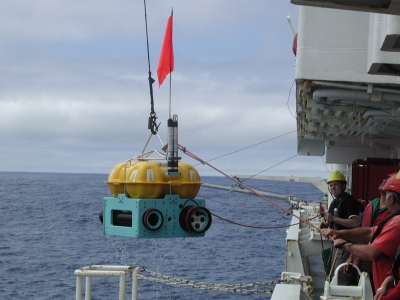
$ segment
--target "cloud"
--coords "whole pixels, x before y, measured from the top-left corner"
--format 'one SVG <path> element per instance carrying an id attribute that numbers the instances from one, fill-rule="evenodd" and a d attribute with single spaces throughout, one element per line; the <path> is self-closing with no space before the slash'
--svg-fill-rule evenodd
<path id="1" fill-rule="evenodd" d="M 34 2 L 28 1 L 0 2 L 0 61 L 0 152 L 2 156 L 0 171 L 34 171 L 107 173 L 118 163 L 141 153 L 150 135 L 147 125 L 150 109 L 146 33 L 143 3 L 128 1 L 61 1 L 39 0 Z M 171 113 L 179 116 L 179 142 L 205 160 L 221 157 L 213 162 L 226 172 L 255 174 L 272 166 L 278 165 L 267 172 L 300 175 L 307 169 L 318 175 L 327 171 L 319 158 L 294 157 L 289 163 L 278 164 L 296 154 L 296 133 L 284 134 L 296 130 L 294 90 L 289 94 L 294 78 L 294 57 L 291 49 L 293 36 L 285 16 L 290 15 L 296 25 L 298 7 L 282 1 L 184 1 L 147 1 L 147 14 L 152 78 L 157 79 L 156 70 L 167 19 L 173 6 L 174 14 L 174 36 L 175 70 L 172 74 L 172 98 Z M 160 138 L 165 144 L 169 112 L 169 77 L 160 88 L 154 83 L 154 108 L 160 123 Z M 152 137 L 146 149 L 161 149 L 161 143 L 157 137 Z M 212 169 L 199 165 L 200 174 L 218 175 Z M 197 163 L 183 156 L 184 160 Z"/>

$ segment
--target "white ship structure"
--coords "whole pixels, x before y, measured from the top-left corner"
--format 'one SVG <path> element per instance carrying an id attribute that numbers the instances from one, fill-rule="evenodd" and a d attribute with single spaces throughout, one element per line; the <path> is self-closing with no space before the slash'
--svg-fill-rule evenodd
<path id="1" fill-rule="evenodd" d="M 296 53 L 296 98 L 298 154 L 312 156 L 324 156 L 331 171 L 338 170 L 346 176 L 350 193 L 357 199 L 370 200 L 377 197 L 377 188 L 382 180 L 389 174 L 399 171 L 400 155 L 400 1 L 314 0 L 291 0 L 293 4 L 299 5 L 299 18 Z M 271 299 L 373 299 L 371 287 L 363 272 L 358 286 L 338 286 L 335 276 L 339 270 L 335 270 L 332 281 L 326 280 L 327 275 L 322 263 L 321 250 L 332 246 L 330 242 L 324 241 L 314 227 L 304 224 L 290 226 L 287 232 L 286 243 L 286 266 L 281 278 L 288 281 L 276 285 Z M 302 218 L 309 219 L 318 214 L 318 205 L 309 203 L 300 205 L 295 213 Z M 294 216 L 291 224 L 300 223 Z M 316 226 L 320 220 L 312 219 Z"/>

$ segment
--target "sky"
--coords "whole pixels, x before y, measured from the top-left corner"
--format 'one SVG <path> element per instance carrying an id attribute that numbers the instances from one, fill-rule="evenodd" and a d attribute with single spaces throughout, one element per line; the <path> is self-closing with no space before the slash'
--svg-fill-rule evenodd
<path id="1" fill-rule="evenodd" d="M 147 122 L 151 110 L 148 77 L 149 66 L 147 50 L 144 2 L 137 0 L 107 1 L 103 0 L 69 1 L 51 0 L 0 1 L 0 156 L 0 171 L 26 172 L 109 173 L 114 166 L 146 151 L 159 150 L 167 139 L 167 122 L 170 112 L 179 116 L 179 144 L 226 174 L 316 176 L 327 177 L 328 173 L 324 158 L 297 156 L 294 77 L 295 71 L 295 58 L 292 51 L 293 33 L 287 20 L 288 14 L 297 29 L 298 7 L 285 0 L 191 0 L 146 0 L 150 68 L 154 82 L 154 108 L 159 123 L 159 137 L 151 135 Z M 157 79 L 157 68 L 167 21 L 173 7 L 173 39 L 175 66 L 171 76 L 171 90 L 168 76 L 160 88 Z M 183 161 L 194 165 L 202 176 L 221 176 L 216 170 L 204 165 L 180 152 Z"/>

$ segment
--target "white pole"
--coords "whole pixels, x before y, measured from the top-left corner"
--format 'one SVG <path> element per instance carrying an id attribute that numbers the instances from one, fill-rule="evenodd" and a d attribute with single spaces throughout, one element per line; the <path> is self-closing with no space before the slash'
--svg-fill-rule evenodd
<path id="1" fill-rule="evenodd" d="M 138 278 L 137 276 L 139 272 L 139 267 L 135 267 L 133 270 L 132 275 L 132 300 L 138 300 Z"/>
<path id="2" fill-rule="evenodd" d="M 119 296 L 119 300 L 125 300 L 126 298 L 126 274 L 124 274 L 120 276 L 120 283 Z"/>
<path id="3" fill-rule="evenodd" d="M 82 278 L 81 276 L 77 276 L 76 279 L 76 300 L 82 300 Z"/>
<path id="4" fill-rule="evenodd" d="M 291 16 L 287 16 L 287 19 L 294 35 L 296 35 L 297 32 L 296 29 L 295 29 L 290 17 Z"/>
<path id="5" fill-rule="evenodd" d="M 85 293 L 85 300 L 91 300 L 91 291 L 92 281 L 92 277 L 90 276 L 86 276 L 86 280 Z"/>
<path id="6" fill-rule="evenodd" d="M 170 80 L 169 91 L 169 118 L 171 118 L 171 106 L 172 96 L 171 98 L 172 90 L 172 77 L 171 73 L 172 75 L 171 69 L 169 75 Z"/>

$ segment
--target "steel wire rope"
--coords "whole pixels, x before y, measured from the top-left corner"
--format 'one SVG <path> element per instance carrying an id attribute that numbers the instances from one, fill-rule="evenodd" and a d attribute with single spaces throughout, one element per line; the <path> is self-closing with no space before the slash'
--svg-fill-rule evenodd
<path id="1" fill-rule="evenodd" d="M 323 156 L 321 156 L 321 159 L 324 164 L 324 165 L 326 168 L 329 174 L 329 169 L 326 163 L 325 161 L 324 163 Z"/>
<path id="2" fill-rule="evenodd" d="M 243 182 L 256 176 L 262 173 L 279 165 L 289 160 L 298 156 L 297 154 L 293 156 L 274 165 L 253 175 L 240 181 L 241 182 Z"/>
<path id="3" fill-rule="evenodd" d="M 318 196 L 323 192 L 314 192 L 302 193 L 301 192 L 290 195 L 296 198 L 301 198 L 301 199 L 306 196 Z M 240 198 L 238 199 L 242 202 L 245 202 L 247 207 L 247 205 L 246 200 L 245 200 L 237 195 L 239 194 L 237 193 L 233 190 L 231 190 L 230 193 L 235 195 L 235 196 Z M 208 197 L 201 195 L 201 197 L 206 198 L 219 203 L 225 204 L 227 203 L 217 201 L 213 199 L 210 197 Z M 216 198 L 218 194 L 216 193 L 213 194 Z M 308 202 L 309 201 L 303 200 L 304 202 Z M 265 192 L 267 192 L 264 190 L 259 190 Z M 239 179 L 242 181 L 245 181 L 241 179 Z M 252 207 L 256 207 L 254 206 L 249 206 Z"/>
<path id="4" fill-rule="evenodd" d="M 248 202 L 234 192 L 232 190 L 230 193 L 234 195 L 241 203 L 240 205 L 234 205 L 237 207 L 241 207 L 252 208 L 258 211 L 261 211 L 268 212 L 268 208 L 266 208 L 262 210 L 260 210 L 260 206 L 249 205 Z M 200 198 L 204 198 L 214 202 L 226 205 L 230 203 L 216 200 L 210 197 L 207 197 L 199 193 Z M 215 197 L 217 197 L 217 194 L 214 194 Z M 230 200 L 228 199 L 227 199 L 228 201 Z"/>
<path id="5" fill-rule="evenodd" d="M 239 197 L 238 200 L 242 203 L 238 204 L 235 204 L 235 207 L 243 207 L 250 208 L 254 210 L 260 211 L 260 207 L 258 206 L 247 205 L 246 200 L 244 200 Z M 231 204 L 223 201 L 219 201 L 214 199 L 210 197 L 206 197 L 204 196 L 199 193 L 199 197 L 202 198 L 207 199 L 214 202 L 225 205 L 229 205 Z M 268 210 L 266 209 L 261 211 L 268 212 Z M 231 193 L 233 194 L 237 197 L 235 193 Z"/>
<path id="6" fill-rule="evenodd" d="M 264 212 L 262 211 L 268 212 L 268 211 L 267 207 L 265 210 L 260 210 L 260 206 L 251 206 L 246 203 L 246 200 L 245 200 L 240 196 L 236 193 L 232 191 L 231 190 L 231 194 L 238 199 L 238 201 L 242 202 L 247 207 L 253 208 L 260 212 Z M 282 212 L 280 213 L 285 213 L 283 212 Z"/>
<path id="7" fill-rule="evenodd" d="M 259 229 L 274 229 L 283 228 L 287 228 L 288 226 L 287 224 L 283 225 L 275 226 L 270 226 L 252 225 L 239 223 L 222 217 L 214 213 L 210 213 L 214 216 L 229 223 L 240 226 L 245 227 Z"/>
<path id="8" fill-rule="evenodd" d="M 283 134 L 258 143 L 245 147 L 223 155 L 213 158 L 206 161 L 208 162 L 224 157 L 230 155 L 244 150 L 258 145 L 264 143 L 281 137 L 292 133 L 295 132 L 297 132 L 297 130 L 294 130 Z M 201 164 L 202 163 L 194 165 L 195 166 L 197 166 Z"/>
<path id="9" fill-rule="evenodd" d="M 204 198 L 204 199 L 208 200 L 221 204 L 225 205 L 228 203 L 220 201 L 207 197 L 201 196 L 199 193 L 200 198 Z M 225 224 L 228 223 L 223 221 L 225 220 L 220 219 L 219 219 L 215 220 L 215 221 L 221 224 Z M 254 207 L 253 206 L 254 210 L 258 210 L 256 209 L 258 208 Z M 210 213 L 212 214 L 211 211 Z M 217 217 L 218 219 L 218 216 Z M 213 221 L 214 223 L 214 220 Z"/>
<path id="10" fill-rule="evenodd" d="M 228 178 L 237 184 L 239 184 L 243 187 L 250 191 L 254 194 L 269 202 L 282 210 L 295 217 L 301 222 L 306 224 L 315 229 L 319 232 L 321 233 L 321 230 L 314 225 L 308 221 L 294 214 L 287 209 L 271 200 L 268 198 L 262 195 L 255 190 L 242 183 L 237 180 L 236 180 L 227 174 L 208 163 L 208 162 L 201 159 L 192 153 L 185 147 L 179 144 L 178 143 L 178 148 L 184 153 L 190 157 L 194 159 L 199 161 L 200 163 L 208 165 L 210 167 Z"/>
<path id="11" fill-rule="evenodd" d="M 287 217 L 288 215 L 287 213 L 283 212 L 281 212 L 282 216 L 273 220 L 271 220 L 268 222 L 258 225 L 250 225 L 236 222 L 222 217 L 216 214 L 212 213 L 211 214 L 216 216 L 216 217 L 229 223 L 230 223 L 245 227 L 256 228 L 269 229 L 276 228 L 274 227 L 263 227 L 263 225 L 272 223 L 283 219 Z M 210 198 L 205 197 L 201 197 L 221 204 L 227 204 Z M 251 207 L 255 209 L 259 212 L 263 212 L 259 210 L 259 207 L 253 206 Z M 289 225 L 285 225 L 286 228 Z M 278 228 L 282 228 L 280 227 L 275 227 Z M 264 212 L 268 212 L 267 210 Z"/>
<path id="12" fill-rule="evenodd" d="M 146 36 L 147 50 L 148 66 L 149 70 L 148 71 L 149 77 L 148 77 L 150 93 L 150 100 L 151 108 L 150 115 L 148 121 L 148 129 L 150 129 L 152 134 L 154 135 L 158 133 L 158 129 L 161 123 L 157 124 L 156 122 L 157 118 L 156 113 L 154 109 L 154 96 L 152 84 L 156 81 L 152 78 L 151 73 L 150 60 L 149 47 L 148 30 L 147 21 L 147 17 L 146 0 L 144 0 L 144 14 L 145 20 Z"/>
<path id="13" fill-rule="evenodd" d="M 292 226 L 298 225 L 304 222 L 292 223 L 288 225 L 272 226 L 250 225 L 246 224 L 244 224 L 233 221 L 219 216 L 213 213 L 211 213 L 211 214 L 220 219 L 224 221 L 233 225 L 237 225 L 239 226 L 252 228 L 261 229 L 271 229 L 286 228 Z M 307 220 L 312 220 L 318 217 L 319 216 L 315 216 Z M 272 222 L 283 219 L 285 216 L 284 217 L 271 221 Z"/>

